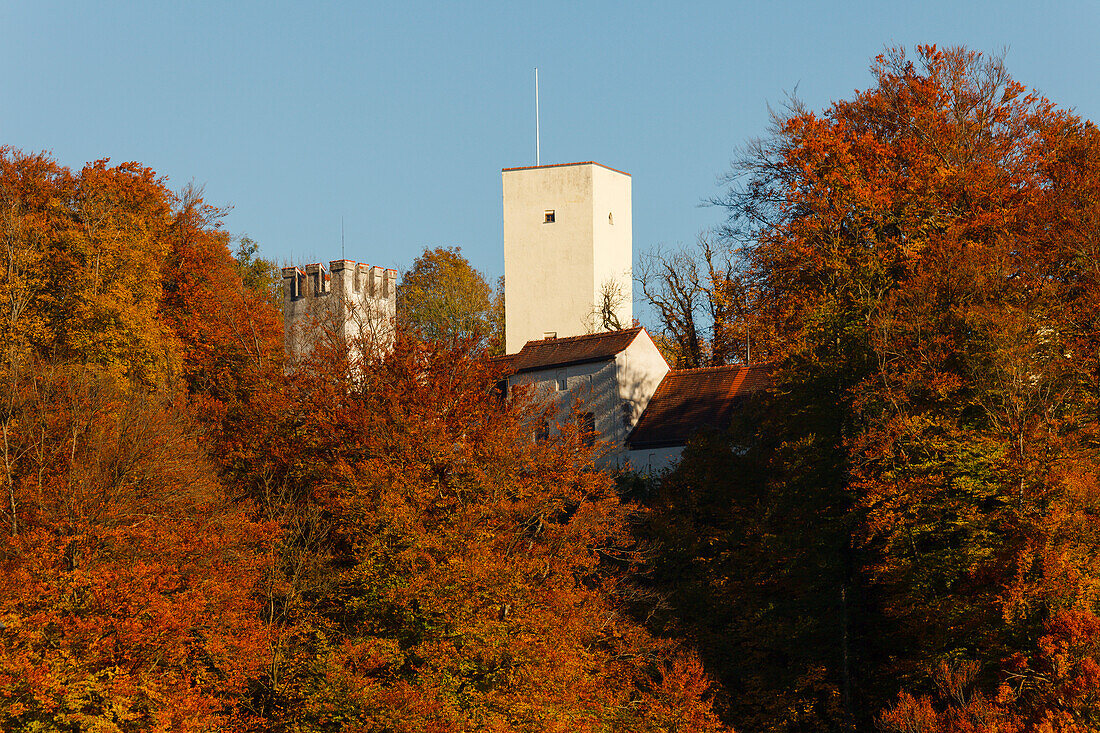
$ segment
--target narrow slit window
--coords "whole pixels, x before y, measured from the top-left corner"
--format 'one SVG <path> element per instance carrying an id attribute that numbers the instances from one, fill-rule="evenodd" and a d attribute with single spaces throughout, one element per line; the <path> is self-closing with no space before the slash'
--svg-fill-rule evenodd
<path id="1" fill-rule="evenodd" d="M 613 213 L 609 212 L 608 218 L 610 226 L 614 224 L 613 216 Z"/>
<path id="2" fill-rule="evenodd" d="M 555 210 L 544 210 L 544 223 L 555 223 Z"/>

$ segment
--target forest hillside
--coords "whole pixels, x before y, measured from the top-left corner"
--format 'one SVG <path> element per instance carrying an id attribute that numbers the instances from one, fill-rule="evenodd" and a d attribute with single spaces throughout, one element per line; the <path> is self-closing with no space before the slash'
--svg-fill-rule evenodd
<path id="1" fill-rule="evenodd" d="M 291 372 L 285 368 L 273 265 L 246 239 L 232 253 L 220 212 L 191 187 L 177 194 L 150 168 L 98 160 L 75 172 L 46 156 L 0 147 L 0 605 L 0 731 L 100 731 L 828 731 L 1051 733 L 1100 730 L 1100 131 L 1011 78 L 1000 60 L 960 49 L 919 48 L 874 59 L 872 86 L 817 112 L 792 99 L 766 133 L 742 149 L 714 202 L 727 219 L 694 250 L 654 255 L 640 277 L 657 316 L 651 331 L 678 366 L 766 361 L 772 384 L 741 406 L 729 430 L 696 434 L 677 469 L 656 478 L 594 470 L 592 441 L 570 420 L 547 441 L 533 434 L 546 406 L 520 395 L 505 401 L 494 364 L 501 301 L 455 249 L 427 250 L 412 270 L 392 351 L 356 348 L 319 320 L 312 349 Z M 430 299 L 433 272 L 461 272 L 467 286 L 446 302 Z"/>
<path id="2" fill-rule="evenodd" d="M 592 470 L 592 450 L 575 431 L 535 444 L 521 415 L 538 406 L 501 403 L 496 374 L 474 338 L 427 341 L 401 333 L 391 354 L 351 368 L 348 345 L 321 335 L 309 359 L 290 375 L 284 373 L 281 319 L 263 266 L 248 243 L 233 257 L 217 211 L 193 189 L 174 195 L 154 172 L 139 165 L 96 162 L 75 173 L 42 156 L 4 149 L 0 153 L 0 234 L 4 266 L 0 380 L 3 494 L 0 509 L 0 729 L 7 731 L 197 731 L 718 730 L 700 661 L 673 641 L 656 638 L 624 612 L 634 540 L 612 477 Z"/>

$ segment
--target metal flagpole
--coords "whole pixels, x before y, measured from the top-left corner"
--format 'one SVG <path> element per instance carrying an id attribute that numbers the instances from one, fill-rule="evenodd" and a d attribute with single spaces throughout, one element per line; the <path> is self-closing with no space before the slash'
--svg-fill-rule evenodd
<path id="1" fill-rule="evenodd" d="M 535 91 L 536 113 L 536 166 L 541 165 L 540 156 L 540 141 L 539 118 L 539 99 L 538 76 L 538 70 L 536 66 L 535 71 Z"/>

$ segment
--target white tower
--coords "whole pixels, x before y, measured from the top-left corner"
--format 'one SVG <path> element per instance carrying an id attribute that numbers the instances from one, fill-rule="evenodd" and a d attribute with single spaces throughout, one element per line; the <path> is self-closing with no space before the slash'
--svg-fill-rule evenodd
<path id="1" fill-rule="evenodd" d="M 626 328 L 632 325 L 632 224 L 630 175 L 593 162 L 503 169 L 506 334 L 506 353 L 517 353 L 527 341 L 554 336 L 560 338 L 594 332 L 603 328 L 602 306 L 609 301 L 620 326 Z"/>
<path id="2" fill-rule="evenodd" d="M 329 262 L 328 272 L 321 263 L 307 264 L 304 270 L 294 267 L 282 267 L 284 330 L 286 349 L 292 360 L 307 355 L 319 340 L 327 335 L 338 338 L 354 349 L 350 355 L 353 361 L 385 354 L 393 346 L 398 271 L 342 259 Z M 363 353 L 364 347 L 375 353 Z"/>

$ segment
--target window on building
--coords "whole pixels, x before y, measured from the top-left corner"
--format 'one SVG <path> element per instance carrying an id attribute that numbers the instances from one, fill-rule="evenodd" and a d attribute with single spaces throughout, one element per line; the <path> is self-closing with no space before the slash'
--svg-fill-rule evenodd
<path id="1" fill-rule="evenodd" d="M 594 446 L 596 439 L 594 412 L 579 413 L 577 417 L 579 429 L 581 433 L 581 439 L 584 445 L 589 446 Z"/>
<path id="2" fill-rule="evenodd" d="M 549 440 L 549 422 L 543 419 L 536 427 L 534 436 L 536 441 L 540 443 Z"/>
<path id="3" fill-rule="evenodd" d="M 633 412 L 631 402 L 625 401 L 621 403 L 621 416 L 623 427 L 627 429 L 631 427 Z"/>
<path id="4" fill-rule="evenodd" d="M 555 210 L 544 210 L 544 223 L 555 223 Z"/>
<path id="5" fill-rule="evenodd" d="M 566 373 L 562 371 L 557 373 L 556 378 L 556 387 L 558 391 L 566 391 L 568 388 Z"/>
<path id="6" fill-rule="evenodd" d="M 609 224 L 612 225 L 614 224 L 613 217 L 613 213 L 609 212 L 608 218 L 609 220 Z"/>

